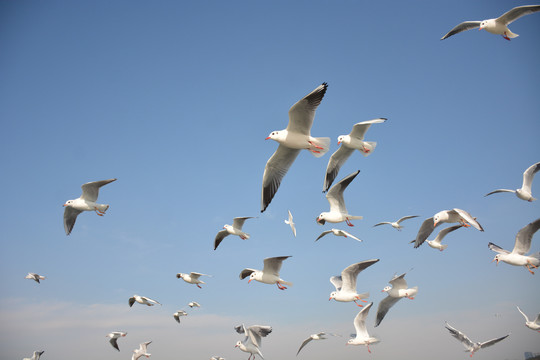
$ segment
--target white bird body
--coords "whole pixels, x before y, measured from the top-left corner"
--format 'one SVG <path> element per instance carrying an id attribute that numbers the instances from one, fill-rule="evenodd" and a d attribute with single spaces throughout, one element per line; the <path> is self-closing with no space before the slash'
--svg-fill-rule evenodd
<path id="1" fill-rule="evenodd" d="M 125 332 L 114 331 L 105 336 L 110 338 L 109 342 L 116 350 L 120 351 L 119 347 L 117 343 L 117 339 L 121 337 L 124 337 L 128 334 Z"/>
<path id="2" fill-rule="evenodd" d="M 35 273 L 27 273 L 29 274 L 25 276 L 25 279 L 30 279 L 36 281 L 38 283 L 40 283 L 40 280 L 43 280 L 47 278 L 44 276 L 39 275 Z"/>
<path id="3" fill-rule="evenodd" d="M 328 201 L 330 206 L 330 212 L 322 212 L 316 219 L 316 223 L 323 225 L 327 222 L 334 223 L 346 222 L 348 226 L 354 226 L 349 220 L 362 219 L 362 216 L 356 216 L 348 214 L 343 196 L 343 192 L 358 174 L 360 170 L 357 171 L 347 176 L 341 180 L 330 189 L 326 195 Z"/>
<path id="4" fill-rule="evenodd" d="M 157 301 L 144 296 L 135 295 L 129 299 L 129 306 L 132 307 L 135 302 L 145 305 L 149 306 L 153 306 L 157 304 L 162 305 Z"/>
<path id="5" fill-rule="evenodd" d="M 350 265 L 343 270 L 340 276 L 334 276 L 330 278 L 330 282 L 335 286 L 336 290 L 330 294 L 329 300 L 335 299 L 334 300 L 342 302 L 355 302 L 355 304 L 361 307 L 362 305 L 356 303 L 357 300 L 365 301 L 362 299 L 369 297 L 369 292 L 360 294 L 357 293 L 356 287 L 358 274 L 368 267 L 379 261 L 379 259 L 372 259 Z"/>
<path id="6" fill-rule="evenodd" d="M 405 216 L 401 218 L 394 222 L 381 222 L 377 224 L 374 225 L 374 227 L 386 224 L 392 225 L 391 226 L 399 231 L 402 231 L 400 230 L 404 227 L 401 225 L 401 221 L 402 222 L 405 220 L 418 217 L 418 215 L 413 215 L 409 216 Z"/>
<path id="7" fill-rule="evenodd" d="M 202 306 L 198 303 L 194 301 L 191 302 L 187 305 L 191 308 L 195 307 L 199 307 Z"/>
<path id="8" fill-rule="evenodd" d="M 518 311 L 524 316 L 526 322 L 525 324 L 529 329 L 534 330 L 540 332 L 540 312 L 533 321 L 530 321 L 526 314 L 517 306 Z"/>
<path id="9" fill-rule="evenodd" d="M 292 214 L 289 209 L 288 212 L 288 219 L 283 221 L 290 226 L 293 233 L 294 237 L 296 237 L 296 229 L 294 221 L 293 223 L 293 218 Z"/>
<path id="10" fill-rule="evenodd" d="M 265 337 L 272 332 L 272 328 L 270 326 L 266 326 L 254 325 L 247 328 L 242 324 L 235 327 L 236 331 L 241 334 L 245 334 L 246 336 L 243 341 L 238 341 L 235 346 L 239 348 L 241 351 L 250 353 L 249 360 L 253 357 L 255 360 L 255 354 L 259 355 L 263 360 L 264 358 L 259 348 L 262 346 L 262 337 Z"/>
<path id="11" fill-rule="evenodd" d="M 472 357 L 474 353 L 483 348 L 493 345 L 509 336 L 509 334 L 505 336 L 499 338 L 495 338 L 484 342 L 472 342 L 465 334 L 446 323 L 445 326 L 452 336 L 461 342 L 465 349 L 465 351 L 470 352 Z"/>
<path id="12" fill-rule="evenodd" d="M 355 338 L 349 339 L 346 345 L 364 345 L 367 347 L 369 354 L 372 351 L 369 349 L 369 345 L 374 344 L 380 342 L 380 340 L 376 338 L 369 335 L 366 328 L 365 324 L 365 320 L 373 303 L 372 301 L 362 309 L 356 316 L 354 320 L 354 326 L 356 331 Z"/>
<path id="13" fill-rule="evenodd" d="M 386 292 L 388 296 L 380 302 L 378 307 L 375 326 L 377 327 L 381 322 L 391 307 L 401 299 L 401 298 L 406 297 L 412 300 L 418 292 L 418 287 L 408 288 L 407 282 L 404 278 L 406 273 L 399 276 L 394 276 L 389 282 L 392 286 L 386 286 L 381 292 Z"/>
<path id="14" fill-rule="evenodd" d="M 147 342 L 142 343 L 139 345 L 139 349 L 136 349 L 133 351 L 132 360 L 136 360 L 143 356 L 147 357 L 147 358 L 151 356 L 151 354 L 149 353 L 147 353 L 147 346 L 153 341 L 149 341 Z"/>
<path id="15" fill-rule="evenodd" d="M 447 243 L 446 245 L 441 243 L 443 239 L 447 234 L 460 228 L 464 226 L 460 225 L 455 225 L 444 229 L 440 231 L 434 240 L 427 240 L 428 245 L 433 248 L 442 251 L 448 247 Z"/>
<path id="16" fill-rule="evenodd" d="M 63 206 L 65 207 L 64 214 L 64 226 L 66 235 L 70 234 L 73 228 L 78 215 L 84 211 L 95 211 L 98 216 L 103 216 L 108 209 L 110 205 L 103 204 L 99 204 L 96 202 L 98 197 L 100 187 L 117 180 L 118 179 L 107 179 L 109 180 L 104 180 L 86 183 L 81 186 L 82 190 L 82 194 L 79 198 L 67 201 Z"/>
<path id="17" fill-rule="evenodd" d="M 343 230 L 339 229 L 334 229 L 333 227 L 333 229 L 325 231 L 323 231 L 315 241 L 317 241 L 321 238 L 331 233 L 336 236 L 340 236 L 344 237 L 349 238 L 349 237 L 356 240 L 360 242 L 362 242 L 362 240 L 347 232 Z"/>
<path id="18" fill-rule="evenodd" d="M 22 360 L 39 360 L 41 355 L 45 352 L 43 351 L 34 351 L 32 357 L 30 358 L 25 358 Z"/>
<path id="19" fill-rule="evenodd" d="M 204 274 L 200 273 L 192 272 L 190 274 L 182 273 L 177 273 L 176 277 L 181 279 L 190 284 L 194 284 L 198 287 L 200 288 L 202 287 L 198 284 L 204 284 L 205 282 L 199 279 L 201 275 L 202 276 L 207 276 L 211 277 L 211 275 Z"/>
<path id="20" fill-rule="evenodd" d="M 514 193 L 519 199 L 524 200 L 530 202 L 537 200 L 537 199 L 533 197 L 532 192 L 532 182 L 536 173 L 536 172 L 540 171 L 540 162 L 539 162 L 532 165 L 524 171 L 523 176 L 523 180 L 521 188 L 515 190 L 503 189 L 498 189 L 491 192 L 484 196 L 488 196 L 495 193 L 506 192 Z"/>
<path id="21" fill-rule="evenodd" d="M 189 315 L 188 314 L 188 313 L 183 310 L 179 310 L 173 314 L 174 319 L 179 323 L 180 323 L 180 317 Z"/>
<path id="22" fill-rule="evenodd" d="M 276 284 L 280 290 L 284 290 L 287 288 L 284 285 L 292 286 L 293 284 L 284 280 L 280 278 L 279 272 L 282 266 L 282 262 L 292 256 L 282 256 L 269 258 L 264 259 L 264 263 L 263 270 L 259 270 L 247 268 L 243 269 L 239 276 L 241 280 L 249 276 L 248 284 L 253 280 L 255 280 L 267 284 Z"/>
<path id="23" fill-rule="evenodd" d="M 500 247 L 490 242 L 488 246 L 490 249 L 498 253 L 492 261 L 496 261 L 497 265 L 501 261 L 516 266 L 525 266 L 531 274 L 534 274 L 530 267 L 537 269 L 540 265 L 540 253 L 535 253 L 530 255 L 526 255 L 530 250 L 533 236 L 540 227 L 540 219 L 537 219 L 524 227 L 517 233 L 513 250 L 511 252 Z"/>
<path id="24" fill-rule="evenodd" d="M 233 219 L 233 225 L 226 224 L 222 227 L 226 230 L 219 231 L 216 236 L 214 242 L 214 250 L 216 250 L 219 245 L 227 235 L 234 235 L 239 236 L 242 240 L 246 240 L 250 238 L 249 234 L 242 231 L 242 228 L 244 224 L 245 220 L 253 218 L 254 217 L 237 217 Z"/>

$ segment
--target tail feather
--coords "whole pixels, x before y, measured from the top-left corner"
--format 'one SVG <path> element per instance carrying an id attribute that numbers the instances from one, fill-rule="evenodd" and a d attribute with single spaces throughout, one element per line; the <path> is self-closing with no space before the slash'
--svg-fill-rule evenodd
<path id="1" fill-rule="evenodd" d="M 324 155 L 325 153 L 329 151 L 331 140 L 329 137 L 320 137 L 316 138 L 313 138 L 312 143 L 316 146 L 321 148 L 323 149 L 315 148 L 310 148 L 310 152 L 316 157 L 320 157 Z"/>
<path id="2" fill-rule="evenodd" d="M 377 142 L 367 141 L 369 142 L 364 142 L 364 147 L 366 151 L 364 151 L 360 150 L 361 154 L 366 157 L 372 153 L 377 145 Z"/>
<path id="3" fill-rule="evenodd" d="M 447 244 L 443 244 L 442 246 L 441 244 L 441 251 L 446 249 L 448 246 Z"/>
<path id="4" fill-rule="evenodd" d="M 283 285 L 292 286 L 293 286 L 293 283 L 287 281 L 281 280 L 278 282 Z"/>
<path id="5" fill-rule="evenodd" d="M 519 36 L 519 35 L 514 33 L 508 29 L 506 32 L 506 35 L 510 38 L 514 38 Z"/>

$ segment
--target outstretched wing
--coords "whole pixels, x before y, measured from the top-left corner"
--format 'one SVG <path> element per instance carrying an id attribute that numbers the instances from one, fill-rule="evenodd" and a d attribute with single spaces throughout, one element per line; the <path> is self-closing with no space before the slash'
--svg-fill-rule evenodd
<path id="1" fill-rule="evenodd" d="M 94 202 L 98 199 L 99 189 L 103 186 L 117 180 L 116 177 L 115 179 L 111 179 L 92 182 L 90 182 L 86 183 L 81 186 L 82 190 L 82 194 L 80 198 L 89 201 Z"/>
<path id="2" fill-rule="evenodd" d="M 337 211 L 341 213 L 347 213 L 347 208 L 346 210 L 345 202 L 343 197 L 343 193 L 348 186 L 354 179 L 358 174 L 361 170 L 357 170 L 357 171 L 353 173 L 348 175 L 332 187 L 327 193 L 326 197 L 330 205 L 330 211 Z"/>
<path id="3" fill-rule="evenodd" d="M 417 234 L 416 238 L 414 242 L 414 248 L 417 248 L 424 243 L 424 242 L 434 230 L 435 228 L 433 217 L 430 217 L 423 222 Z"/>
<path id="4" fill-rule="evenodd" d="M 464 31 L 473 29 L 478 28 L 480 27 L 481 21 L 468 21 L 460 23 L 456 26 L 440 39 L 443 40 L 449 37 Z"/>
<path id="5" fill-rule="evenodd" d="M 223 240 L 225 237 L 229 235 L 228 231 L 224 229 L 218 232 L 215 238 L 214 245 L 214 250 L 216 250 L 219 245 Z"/>
<path id="6" fill-rule="evenodd" d="M 272 200 L 278 189 L 283 178 L 300 152 L 300 149 L 292 149 L 280 144 L 275 152 L 267 162 L 263 176 L 262 192 L 261 197 L 261 212 L 264 212 Z"/>
<path id="7" fill-rule="evenodd" d="M 282 266 L 282 262 L 292 256 L 279 256 L 281 257 L 276 257 L 268 258 L 264 259 L 264 261 L 263 272 L 279 276 L 279 272 Z"/>
<path id="8" fill-rule="evenodd" d="M 540 169 L 540 162 L 539 162 L 530 166 L 523 174 L 523 178 L 522 189 L 530 193 L 531 193 L 531 189 L 533 178 L 534 180 L 534 176 Z"/>
<path id="9" fill-rule="evenodd" d="M 455 208 L 452 210 L 455 212 L 469 223 L 478 230 L 480 231 L 484 231 L 484 230 L 481 225 L 477 222 L 475 218 L 473 218 L 471 214 L 464 210 Z"/>
<path id="10" fill-rule="evenodd" d="M 64 221 L 64 227 L 66 234 L 66 235 L 70 235 L 76 221 L 77 217 L 83 211 L 75 209 L 70 206 L 66 206 L 64 212 L 63 223 Z"/>
<path id="11" fill-rule="evenodd" d="M 501 341 L 510 335 L 510 334 L 507 335 L 502 337 L 496 338 L 483 342 L 479 343 L 480 347 L 483 348 L 491 346 Z"/>
<path id="12" fill-rule="evenodd" d="M 445 323 L 445 327 L 449 330 L 450 334 L 462 343 L 465 348 L 468 349 L 472 348 L 474 344 L 465 334 L 454 328 L 447 323 Z"/>
<path id="13" fill-rule="evenodd" d="M 343 291 L 348 292 L 355 292 L 356 290 L 357 278 L 359 273 L 365 269 L 379 261 L 379 259 L 372 259 L 353 264 L 344 269 L 341 274 L 341 277 L 343 281 Z"/>
<path id="14" fill-rule="evenodd" d="M 289 123 L 287 127 L 287 131 L 306 135 L 310 135 L 310 131 L 314 120 L 315 113 L 325 94 L 328 86 L 327 83 L 323 83 L 307 95 L 292 106 L 289 110 Z"/>
<path id="15" fill-rule="evenodd" d="M 237 217 L 233 219 L 233 223 L 232 225 L 233 227 L 238 229 L 241 230 L 244 224 L 245 220 L 253 218 L 254 217 Z"/>
<path id="16" fill-rule="evenodd" d="M 512 252 L 517 254 L 524 255 L 530 251 L 532 238 L 534 234 L 540 227 L 540 218 L 530 223 L 521 229 L 519 231 L 516 236 L 514 248 Z"/>
<path id="17" fill-rule="evenodd" d="M 323 188 L 323 192 L 327 192 L 330 187 L 337 176 L 341 167 L 347 160 L 354 151 L 354 150 L 342 145 L 339 149 L 334 152 L 330 158 L 327 166 L 325 178 Z"/>
<path id="18" fill-rule="evenodd" d="M 380 302 L 378 308 L 376 318 L 375 327 L 377 327 L 381 322 L 391 307 L 401 299 L 402 298 L 396 297 L 387 296 L 387 297 Z"/>
<path id="19" fill-rule="evenodd" d="M 332 232 L 331 230 L 326 230 L 328 231 L 323 231 L 315 241 L 316 241 L 328 234 Z"/>
<path id="20" fill-rule="evenodd" d="M 532 13 L 540 11 L 540 5 L 528 5 L 524 6 L 521 6 L 513 8 L 496 19 L 499 22 L 503 23 L 504 25 L 508 25 L 514 21 L 525 15 L 532 14 Z"/>
<path id="21" fill-rule="evenodd" d="M 504 249 L 493 243 L 489 242 L 488 245 L 489 249 L 498 253 L 503 254 L 508 254 L 511 252 L 509 251 Z"/>

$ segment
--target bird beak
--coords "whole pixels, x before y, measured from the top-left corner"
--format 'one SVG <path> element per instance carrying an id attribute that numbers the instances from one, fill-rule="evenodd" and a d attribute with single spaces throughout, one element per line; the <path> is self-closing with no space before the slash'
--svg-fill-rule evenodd
<path id="1" fill-rule="evenodd" d="M 270 138 L 270 137 L 266 137 L 265 140 L 271 139 Z"/>
<path id="2" fill-rule="evenodd" d="M 248 281 L 248 285 L 250 283 L 252 279 L 249 279 Z"/>
<path id="3" fill-rule="evenodd" d="M 337 145 L 338 143 L 338 145 L 341 144 L 341 141 L 338 141 Z"/>
<path id="4" fill-rule="evenodd" d="M 63 207 L 67 206 L 67 204 L 63 204 Z"/>
<path id="5" fill-rule="evenodd" d="M 434 227 L 436 227 L 438 223 L 439 222 L 434 221 Z"/>
<path id="6" fill-rule="evenodd" d="M 332 296 L 331 298 L 330 296 L 329 301 L 332 300 Z"/>

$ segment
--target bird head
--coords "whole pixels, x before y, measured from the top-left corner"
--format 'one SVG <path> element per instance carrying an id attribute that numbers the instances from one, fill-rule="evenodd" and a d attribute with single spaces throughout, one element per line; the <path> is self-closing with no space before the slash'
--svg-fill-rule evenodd
<path id="1" fill-rule="evenodd" d="M 331 293 L 329 299 L 329 301 L 333 299 L 337 295 L 337 291 L 336 293 L 335 291 Z"/>
<path id="2" fill-rule="evenodd" d="M 73 202 L 73 200 L 69 200 L 62 206 L 66 207 L 67 206 L 71 206 Z"/>
<path id="3" fill-rule="evenodd" d="M 342 143 L 344 140 L 346 135 L 342 135 L 338 137 L 338 145 Z"/>
<path id="4" fill-rule="evenodd" d="M 322 213 L 316 218 L 316 222 L 320 225 L 324 225 L 326 222 L 326 220 L 324 218 L 324 213 Z"/>
<path id="5" fill-rule="evenodd" d="M 393 287 L 390 286 L 386 286 L 386 288 L 385 286 L 381 292 L 387 292 Z"/>
<path id="6" fill-rule="evenodd" d="M 492 262 L 495 261 L 496 261 L 496 264 L 497 266 L 500 260 L 500 254 L 497 254 L 492 261 Z"/>

